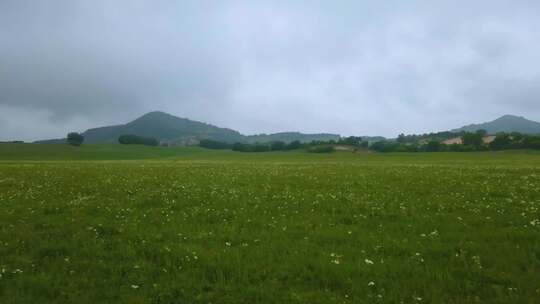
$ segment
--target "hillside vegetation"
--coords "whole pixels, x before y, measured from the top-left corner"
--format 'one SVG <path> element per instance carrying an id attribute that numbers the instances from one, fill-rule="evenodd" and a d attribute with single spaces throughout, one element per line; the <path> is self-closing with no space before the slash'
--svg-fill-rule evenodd
<path id="1" fill-rule="evenodd" d="M 126 124 L 93 128 L 82 133 L 86 143 L 102 143 L 117 144 L 120 136 L 125 135 L 132 135 L 156 139 L 161 143 L 174 146 L 181 145 L 179 146 L 195 145 L 201 140 L 205 139 L 219 141 L 229 143 L 248 143 L 277 141 L 290 142 L 294 141 L 307 142 L 315 140 L 334 140 L 339 139 L 339 135 L 331 134 L 305 134 L 298 132 L 287 132 L 271 134 L 264 134 L 245 136 L 236 131 L 226 128 L 222 128 L 209 124 L 184 118 L 177 117 L 163 112 L 155 111 L 146 114 Z M 39 140 L 37 143 L 53 144 L 64 143 L 66 139 Z"/>
<path id="2" fill-rule="evenodd" d="M 505 115 L 492 121 L 484 123 L 478 124 L 473 124 L 465 126 L 461 128 L 452 130 L 452 132 L 456 133 L 463 132 L 475 132 L 479 130 L 486 130 L 490 134 L 494 134 L 502 132 L 508 133 L 517 132 L 525 134 L 540 134 L 540 123 L 535 121 L 529 120 L 523 117 L 516 116 L 512 115 Z"/>
<path id="3" fill-rule="evenodd" d="M 91 129 L 83 133 L 88 143 L 116 143 L 120 135 L 131 134 L 145 137 L 156 138 L 162 141 L 167 141 L 181 143 L 187 143 L 198 138 L 219 139 L 227 141 L 237 141 L 242 140 L 243 136 L 236 131 L 224 128 L 220 128 L 212 125 L 177 117 L 163 112 L 150 112 L 135 120 L 124 125 L 113 126 Z"/>

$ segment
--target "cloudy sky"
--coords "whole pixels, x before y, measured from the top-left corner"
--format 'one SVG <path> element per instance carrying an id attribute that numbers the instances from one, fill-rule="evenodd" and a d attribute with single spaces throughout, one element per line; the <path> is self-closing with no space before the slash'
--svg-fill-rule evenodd
<path id="1" fill-rule="evenodd" d="M 345 135 L 377 135 L 394 136 L 401 132 L 410 133 L 449 129 L 470 123 L 490 120 L 505 114 L 514 114 L 540 121 L 540 1 L 427 0 L 345 1 L 307 0 L 290 1 L 120 0 L 0 0 L 0 140 L 22 139 L 27 140 L 61 137 L 68 131 L 83 131 L 90 127 L 127 122 L 151 110 L 161 110 L 176 115 L 235 129 L 247 134 L 296 130 L 306 132 L 330 132 Z"/>

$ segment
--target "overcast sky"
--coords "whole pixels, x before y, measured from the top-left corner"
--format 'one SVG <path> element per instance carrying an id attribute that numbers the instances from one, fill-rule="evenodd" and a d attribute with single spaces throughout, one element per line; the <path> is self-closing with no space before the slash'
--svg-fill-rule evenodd
<path id="1" fill-rule="evenodd" d="M 127 122 L 149 111 L 160 110 L 176 115 L 235 129 L 246 134 L 286 131 L 327 132 L 349 135 L 376 135 L 395 136 L 401 132 L 412 133 L 450 129 L 474 122 L 483 122 L 505 114 L 521 115 L 540 121 L 540 1 L 453 0 L 339 1 L 315 0 L 284 1 L 124 0 L 0 0 L 0 140 L 22 139 L 27 140 L 62 137 L 69 131 L 83 131 L 87 128 Z"/>

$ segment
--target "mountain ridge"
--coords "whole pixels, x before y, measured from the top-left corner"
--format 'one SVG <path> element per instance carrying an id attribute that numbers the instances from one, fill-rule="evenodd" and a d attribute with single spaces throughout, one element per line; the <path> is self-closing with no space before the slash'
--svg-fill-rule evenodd
<path id="1" fill-rule="evenodd" d="M 129 134 L 155 138 L 166 145 L 196 145 L 202 138 L 231 143 L 239 142 L 248 143 L 280 141 L 289 142 L 297 140 L 304 142 L 338 140 L 341 135 L 328 133 L 309 134 L 298 132 L 283 132 L 267 134 L 244 135 L 232 129 L 219 127 L 211 124 L 179 117 L 160 111 L 151 111 L 125 124 L 106 126 L 89 129 L 82 133 L 86 143 L 118 143 L 118 136 Z M 467 125 L 449 131 L 454 133 L 467 132 L 474 132 L 481 129 L 486 130 L 489 134 L 517 132 L 525 134 L 540 134 L 540 122 L 533 121 L 520 116 L 506 114 L 489 122 Z M 38 140 L 34 143 L 64 143 L 66 139 Z M 384 140 L 384 137 L 364 137 L 374 142 Z"/>
<path id="2" fill-rule="evenodd" d="M 486 130 L 490 134 L 495 134 L 501 132 L 511 133 L 512 132 L 517 132 L 525 134 L 540 134 L 540 122 L 533 121 L 525 118 L 521 116 L 507 114 L 488 122 L 476 124 L 472 124 L 464 126 L 463 127 L 451 130 L 451 132 L 457 133 L 465 131 L 466 132 L 474 132 L 478 130 Z"/>
<path id="3" fill-rule="evenodd" d="M 244 135 L 237 131 L 227 128 L 222 128 L 211 124 L 179 117 L 160 111 L 152 111 L 141 116 L 125 124 L 106 126 L 89 129 L 82 133 L 85 138 L 85 143 L 118 143 L 118 137 L 122 135 L 131 134 L 140 136 L 156 138 L 162 143 L 169 145 L 192 145 L 196 144 L 203 139 L 207 139 L 231 143 L 240 142 L 246 143 L 280 141 L 289 142 L 297 140 L 304 142 L 308 142 L 314 140 L 336 140 L 341 137 L 336 134 L 323 133 L 317 134 L 306 134 L 298 132 L 285 132 L 269 134 L 248 135 Z M 48 140 L 37 141 L 34 143 L 63 143 L 66 139 L 52 139 Z"/>

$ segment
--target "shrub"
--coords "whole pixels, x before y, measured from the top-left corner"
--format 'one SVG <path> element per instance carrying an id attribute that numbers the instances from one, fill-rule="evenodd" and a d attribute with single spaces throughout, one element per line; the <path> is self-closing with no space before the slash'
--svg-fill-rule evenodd
<path id="1" fill-rule="evenodd" d="M 495 139 L 489 144 L 489 147 L 493 150 L 500 150 L 509 148 L 511 143 L 511 139 L 509 134 L 503 133 L 501 133 L 496 135 Z"/>
<path id="2" fill-rule="evenodd" d="M 523 146 L 524 148 L 533 149 L 540 149 L 540 136 L 525 135 L 523 139 Z"/>
<path id="3" fill-rule="evenodd" d="M 72 132 L 67 134 L 67 142 L 71 145 L 76 146 L 80 146 L 84 141 L 84 136 L 76 132 Z"/>
<path id="4" fill-rule="evenodd" d="M 462 139 L 464 145 L 468 145 L 476 147 L 481 147 L 479 146 L 483 145 L 483 133 L 481 132 L 472 133 L 466 132 L 468 133 L 463 134 Z"/>
<path id="5" fill-rule="evenodd" d="M 439 142 L 435 140 L 432 140 L 430 141 L 421 148 L 423 148 L 422 150 L 426 152 L 439 152 L 443 150 L 442 144 Z"/>
<path id="6" fill-rule="evenodd" d="M 286 146 L 286 144 L 284 142 L 280 141 L 275 141 L 270 143 L 270 150 L 273 151 L 280 151 L 285 150 Z"/>
<path id="7" fill-rule="evenodd" d="M 285 149 L 288 150 L 293 150 L 300 149 L 302 147 L 302 143 L 300 141 L 296 140 L 297 141 L 290 142 L 290 143 L 286 145 Z"/>
<path id="8" fill-rule="evenodd" d="M 400 148 L 401 147 L 405 147 L 405 145 L 400 145 L 400 144 L 396 142 L 384 141 L 374 142 L 370 147 L 371 149 L 378 152 L 397 152 Z"/>
<path id="9" fill-rule="evenodd" d="M 252 152 L 265 152 L 270 151 L 270 146 L 266 144 L 254 144 L 252 148 Z"/>

